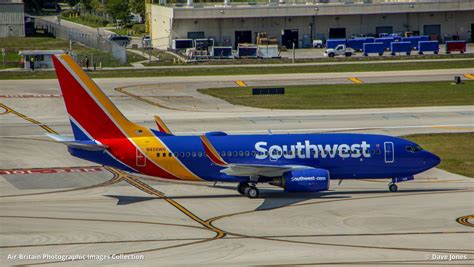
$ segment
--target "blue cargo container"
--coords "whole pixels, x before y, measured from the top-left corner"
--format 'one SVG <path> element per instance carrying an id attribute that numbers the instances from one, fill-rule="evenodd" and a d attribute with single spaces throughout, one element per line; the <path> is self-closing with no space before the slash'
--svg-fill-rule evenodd
<path id="1" fill-rule="evenodd" d="M 368 56 L 368 54 L 375 53 L 376 53 L 380 56 L 382 56 L 384 53 L 384 48 L 383 43 L 379 43 L 381 42 L 377 43 L 365 43 L 363 47 L 363 52 L 364 56 Z"/>
<path id="2" fill-rule="evenodd" d="M 410 37 L 405 37 L 401 39 L 401 41 L 406 42 L 411 42 L 412 47 L 413 49 L 417 49 L 418 47 L 418 42 L 423 41 L 429 41 L 429 37 L 427 36 L 412 36 Z"/>
<path id="3" fill-rule="evenodd" d="M 410 55 L 412 50 L 411 42 L 392 42 L 391 45 L 391 55 L 396 55 L 396 53 L 406 53 L 406 55 Z"/>
<path id="4" fill-rule="evenodd" d="M 356 51 L 362 51 L 363 49 L 363 44 L 366 43 L 372 43 L 374 42 L 374 38 L 370 37 L 365 38 L 365 37 L 363 38 L 356 38 L 348 40 L 347 39 L 346 46 L 351 48 L 355 50 Z"/>
<path id="5" fill-rule="evenodd" d="M 420 41 L 418 46 L 419 54 L 423 54 L 425 52 L 433 52 L 434 54 L 438 54 L 439 52 L 439 42 L 437 41 Z"/>
<path id="6" fill-rule="evenodd" d="M 328 39 L 326 42 L 326 48 L 328 49 L 332 49 L 330 48 L 334 49 L 336 46 L 341 44 L 346 45 L 346 39 Z"/>
<path id="7" fill-rule="evenodd" d="M 237 54 L 239 58 L 256 58 L 257 56 L 257 46 L 253 45 L 243 45 L 239 44 L 237 51 Z"/>
<path id="8" fill-rule="evenodd" d="M 393 39 L 397 42 L 400 42 L 402 38 L 400 34 L 396 33 L 391 33 L 389 37 L 395 38 Z"/>
<path id="9" fill-rule="evenodd" d="M 231 58 L 233 57 L 232 52 L 232 47 L 230 46 L 215 46 L 211 47 L 211 54 L 213 57 L 220 58 Z"/>
<path id="10" fill-rule="evenodd" d="M 392 37 L 385 37 L 381 38 L 377 38 L 373 41 L 376 42 L 384 43 L 383 44 L 385 50 L 390 50 L 391 48 L 391 43 L 395 41 L 396 40 Z"/>

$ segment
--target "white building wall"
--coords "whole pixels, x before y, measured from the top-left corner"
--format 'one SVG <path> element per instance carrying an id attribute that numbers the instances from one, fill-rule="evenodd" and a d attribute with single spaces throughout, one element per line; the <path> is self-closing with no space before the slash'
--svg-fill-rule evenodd
<path id="1" fill-rule="evenodd" d="M 0 37 L 24 37 L 25 35 L 24 14 L 23 3 L 8 3 L 0 2 Z"/>
<path id="2" fill-rule="evenodd" d="M 151 5 L 152 20 L 151 25 L 151 30 L 150 34 L 152 39 L 152 45 L 157 48 L 162 49 L 166 49 L 171 46 L 171 41 L 173 29 L 173 8 L 164 8 L 158 5 Z"/>
<path id="3" fill-rule="evenodd" d="M 323 34 L 328 38 L 329 28 L 346 28 L 346 36 L 372 33 L 376 33 L 376 27 L 392 26 L 394 32 L 417 31 L 424 35 L 424 25 L 441 25 L 441 35 L 459 35 L 461 39 L 471 41 L 471 24 L 474 24 L 474 10 L 462 11 L 425 12 L 369 14 L 347 15 L 311 15 L 301 16 L 251 17 L 231 18 L 224 16 L 209 18 L 196 17 L 192 18 L 177 18 L 173 12 L 182 12 L 173 8 L 161 7 L 151 14 L 153 19 L 152 28 L 152 39 L 166 37 L 174 39 L 187 37 L 188 32 L 204 32 L 206 37 L 215 38 L 216 44 L 221 45 L 224 39 L 230 39 L 230 45 L 235 43 L 235 31 L 252 31 L 253 43 L 257 32 L 266 32 L 271 36 L 276 36 L 281 44 L 282 29 L 298 29 L 300 42 L 304 34 L 311 35 L 310 23 L 313 23 L 312 34 L 314 38 Z M 164 48 L 166 41 L 154 42 L 154 46 Z M 167 40 L 167 47 L 170 47 L 170 40 Z M 188 15 L 192 8 L 186 11 Z"/>
<path id="4" fill-rule="evenodd" d="M 221 43 L 225 37 L 231 38 L 231 43 L 234 43 L 235 31 L 240 31 L 251 30 L 253 37 L 259 32 L 267 32 L 269 35 L 277 37 L 281 43 L 281 33 L 283 29 L 298 29 L 300 40 L 304 34 L 311 35 L 310 27 L 310 23 L 313 23 L 313 38 L 323 33 L 327 39 L 329 28 L 346 28 L 347 38 L 352 35 L 372 33 L 376 33 L 376 27 L 387 26 L 392 26 L 394 32 L 414 31 L 418 31 L 423 34 L 424 25 L 441 25 L 441 35 L 460 35 L 461 39 L 469 40 L 470 36 L 471 24 L 474 24 L 474 11 L 467 12 L 453 12 L 402 14 L 370 15 L 330 16 L 294 17 L 266 18 L 224 19 L 197 19 L 175 20 L 173 26 L 173 38 L 186 38 L 188 32 L 197 31 L 204 31 L 206 37 L 214 37 L 217 43 Z"/>

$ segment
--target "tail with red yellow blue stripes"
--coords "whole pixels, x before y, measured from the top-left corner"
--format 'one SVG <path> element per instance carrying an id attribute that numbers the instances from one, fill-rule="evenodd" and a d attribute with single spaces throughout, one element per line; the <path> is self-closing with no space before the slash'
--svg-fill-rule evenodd
<path id="1" fill-rule="evenodd" d="M 73 59 L 70 55 L 64 54 L 52 56 L 59 83 L 70 120 L 74 135 L 76 140 L 99 140 L 105 138 L 119 138 L 125 136 L 124 132 L 128 130 L 135 131 L 140 131 L 141 127 L 131 122 L 124 116 L 99 87 Z"/>

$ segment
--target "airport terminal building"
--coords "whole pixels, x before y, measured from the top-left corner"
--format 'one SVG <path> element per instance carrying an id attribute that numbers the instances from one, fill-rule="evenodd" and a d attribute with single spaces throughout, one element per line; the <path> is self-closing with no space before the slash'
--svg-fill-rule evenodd
<path id="1" fill-rule="evenodd" d="M 173 39 L 194 38 L 213 38 L 218 45 L 235 47 L 237 43 L 255 43 L 257 33 L 264 32 L 277 38 L 280 45 L 289 47 L 293 42 L 298 47 L 307 47 L 311 45 L 313 39 L 348 38 L 355 36 L 369 36 L 385 33 L 411 32 L 417 35 L 428 35 L 432 38 L 442 40 L 456 38 L 470 42 L 474 41 L 474 1 L 470 0 L 311 0 L 276 1 L 245 3 L 233 3 L 229 0 L 219 3 L 195 3 L 191 0 L 183 4 L 162 2 L 149 5 L 150 31 L 154 47 L 162 49 L 170 49 Z"/>

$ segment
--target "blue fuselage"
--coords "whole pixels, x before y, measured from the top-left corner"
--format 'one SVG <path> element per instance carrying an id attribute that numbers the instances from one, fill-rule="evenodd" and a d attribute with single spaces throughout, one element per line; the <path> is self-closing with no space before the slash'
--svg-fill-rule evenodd
<path id="1" fill-rule="evenodd" d="M 227 163 L 232 164 L 284 166 L 303 166 L 328 170 L 332 179 L 383 178 L 404 177 L 420 173 L 437 165 L 440 161 L 439 157 L 421 148 L 415 143 L 401 138 L 381 135 L 363 134 L 284 134 L 256 135 L 226 135 L 222 133 L 210 133 L 205 135 L 217 152 Z M 248 177 L 234 176 L 225 175 L 222 171 L 223 167 L 215 164 L 207 157 L 199 136 L 180 136 L 164 135 L 154 131 L 156 137 L 163 142 L 175 158 L 179 160 L 187 169 L 202 179 L 209 181 L 222 181 L 235 182 L 248 180 Z M 73 155 L 89 160 L 130 171 L 130 168 L 125 168 L 105 154 L 98 155 L 103 152 L 86 152 L 70 149 Z M 153 156 L 154 151 L 151 147 L 147 156 Z"/>

